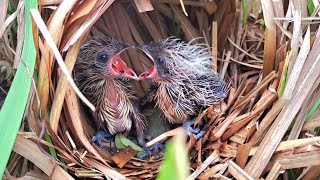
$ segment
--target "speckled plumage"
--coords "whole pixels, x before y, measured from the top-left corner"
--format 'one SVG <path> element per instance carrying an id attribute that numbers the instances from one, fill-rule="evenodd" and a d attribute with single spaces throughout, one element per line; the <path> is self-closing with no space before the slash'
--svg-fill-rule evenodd
<path id="1" fill-rule="evenodd" d="M 86 43 L 81 47 L 74 69 L 75 80 L 83 94 L 93 103 L 96 108 L 96 112 L 92 112 L 95 121 L 99 127 L 108 129 L 111 134 L 114 134 L 118 132 L 126 132 L 130 130 L 134 121 L 136 128 L 139 127 L 138 131 L 146 131 L 145 122 L 145 117 L 139 113 L 137 106 L 135 104 L 136 98 L 129 80 L 121 75 L 115 74 L 110 70 L 111 65 L 108 64 L 111 58 L 124 49 L 125 45 L 107 36 L 104 37 L 90 37 Z M 104 58 L 109 60 L 102 61 L 97 58 L 103 52 Z M 142 136 L 141 132 L 138 132 L 138 136 Z"/>
<path id="2" fill-rule="evenodd" d="M 212 56 L 210 49 L 207 45 L 201 44 L 192 44 L 192 41 L 187 43 L 175 38 L 169 38 L 163 41 L 151 43 L 140 47 L 154 62 L 157 73 L 156 77 L 150 78 L 151 82 L 156 88 L 151 92 L 149 94 L 148 100 L 155 100 L 157 107 L 163 112 L 162 116 L 171 123 L 176 123 L 181 124 L 191 116 L 196 115 L 201 107 L 205 107 L 217 103 L 226 97 L 228 92 L 229 86 L 224 81 L 220 79 L 219 75 L 213 72 L 211 68 Z"/>

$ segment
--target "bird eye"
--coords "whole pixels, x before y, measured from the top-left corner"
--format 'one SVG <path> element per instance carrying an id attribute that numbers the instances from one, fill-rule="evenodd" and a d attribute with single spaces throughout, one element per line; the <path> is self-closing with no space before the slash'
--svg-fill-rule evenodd
<path id="1" fill-rule="evenodd" d="M 98 53 L 97 58 L 97 60 L 103 63 L 107 62 L 108 58 L 109 59 L 108 55 L 104 52 L 100 52 L 102 53 Z"/>
<path id="2" fill-rule="evenodd" d="M 164 58 L 162 57 L 157 57 L 157 64 L 161 66 L 164 65 L 165 61 L 164 63 Z"/>

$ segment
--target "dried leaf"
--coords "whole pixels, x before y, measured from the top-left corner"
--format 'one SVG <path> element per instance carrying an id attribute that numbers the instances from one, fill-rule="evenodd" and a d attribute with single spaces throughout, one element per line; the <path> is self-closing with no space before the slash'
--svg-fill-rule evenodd
<path id="1" fill-rule="evenodd" d="M 237 148 L 236 163 L 242 168 L 244 168 L 248 159 L 249 155 L 249 153 L 253 145 L 253 143 L 246 143 L 248 144 L 244 144 L 242 145 L 240 144 Z"/>
<path id="2" fill-rule="evenodd" d="M 151 0 L 134 0 L 135 4 L 136 4 L 137 8 L 140 13 L 154 10 L 154 9 L 150 1 Z"/>
<path id="3" fill-rule="evenodd" d="M 91 140 L 87 137 L 86 130 L 85 132 L 82 124 L 81 121 L 85 121 L 82 118 L 80 110 L 79 105 L 78 99 L 76 95 L 70 87 L 69 87 L 66 93 L 65 99 L 66 103 L 66 109 L 69 116 L 70 117 L 66 119 L 70 119 L 70 125 L 72 125 L 76 131 L 75 132 L 77 136 L 80 140 L 82 144 L 86 147 L 87 150 L 96 156 L 99 160 L 105 164 L 107 164 L 103 158 L 100 155 L 94 148 L 91 144 Z"/>
<path id="4" fill-rule="evenodd" d="M 57 47 L 62 35 L 63 25 L 65 19 L 67 14 L 71 9 L 76 2 L 76 0 L 71 0 L 69 1 L 63 1 L 55 12 L 52 16 L 48 25 L 48 28 L 45 24 L 40 14 L 37 10 L 32 10 L 31 12 L 34 19 L 38 27 L 43 34 L 43 35 L 46 40 L 42 54 L 47 54 L 46 56 L 42 56 L 40 63 L 39 72 L 38 88 L 41 104 L 41 111 L 42 115 L 46 115 L 47 106 L 49 99 L 49 86 L 53 62 L 53 57 L 52 52 L 49 47 L 53 48 L 54 45 L 55 49 Z M 58 49 L 52 51 L 55 55 L 59 54 Z M 63 68 L 64 73 L 71 74 Z M 69 81 L 73 81 L 70 75 L 68 78 Z M 60 64 L 58 57 L 58 63 Z"/>
<path id="5" fill-rule="evenodd" d="M 82 101 L 92 110 L 95 111 L 95 108 L 90 102 L 81 92 L 77 87 L 70 74 L 70 73 L 65 65 L 61 55 L 56 46 L 56 45 L 53 40 L 42 19 L 38 11 L 38 10 L 33 9 L 30 11 L 41 32 L 42 32 L 54 54 L 56 57 L 58 64 L 59 64 L 62 71 L 66 76 L 71 86 L 77 94 Z M 43 93 L 43 96 L 40 95 L 40 97 L 47 98 L 49 97 Z M 41 110 L 45 111 L 42 113 L 45 114 L 46 106 L 42 106 L 44 109 Z M 43 85 L 38 84 L 38 88 L 39 87 L 43 88 L 45 85 L 41 86 Z M 44 93 L 46 92 L 45 87 L 42 92 Z M 44 79 L 48 78 L 48 77 L 44 75 L 43 77 L 47 77 Z M 42 82 L 40 78 L 39 77 L 39 81 Z M 47 80 L 47 83 L 49 83 L 49 80 Z M 46 102 L 48 101 L 46 100 L 42 99 Z M 42 104 L 43 105 L 43 101 L 42 102 L 41 100 Z M 46 67 L 42 68 L 45 69 Z M 40 91 L 39 94 L 41 94 Z"/>
<path id="6" fill-rule="evenodd" d="M 96 4 L 98 0 L 84 0 L 76 10 L 70 17 L 68 20 L 67 24 L 66 25 L 67 27 L 75 21 L 80 18 L 88 15 L 92 10 Z"/>
<path id="7" fill-rule="evenodd" d="M 137 153 L 138 152 L 130 147 L 128 147 L 122 150 L 118 153 L 112 156 L 111 159 L 116 163 L 118 167 L 122 168 L 123 166 L 127 164 L 127 162 L 131 160 L 131 158 L 135 156 Z"/>
<path id="8" fill-rule="evenodd" d="M 47 156 L 43 153 L 35 143 L 19 135 L 18 135 L 16 139 L 16 142 L 13 150 L 17 153 L 29 160 L 33 163 L 49 176 L 53 179 L 58 179 L 56 180 L 65 179 L 74 179 L 70 175 L 59 166 L 58 166 Z"/>
<path id="9" fill-rule="evenodd" d="M 235 178 L 240 180 L 241 179 L 253 180 L 255 178 L 253 178 L 248 174 L 244 170 L 231 160 L 229 161 L 228 162 L 229 166 L 228 167 L 228 172 L 235 177 Z"/>
<path id="10" fill-rule="evenodd" d="M 311 90 L 313 85 L 316 81 L 320 74 L 318 70 L 320 67 L 320 61 L 319 50 L 318 46 L 320 45 L 320 32 L 317 33 L 317 38 L 311 51 L 307 58 L 304 67 L 309 71 L 303 71 L 299 77 L 297 83 L 300 86 L 296 86 L 293 92 L 292 98 L 285 105 L 273 124 L 261 143 L 257 152 L 252 158 L 247 165 L 245 169 L 247 172 L 255 178 L 259 178 L 262 172 L 277 146 L 280 142 L 283 136 L 290 125 L 295 116 L 299 111 L 304 100 L 307 97 Z M 259 166 L 256 165 L 259 164 Z"/>
<path id="11" fill-rule="evenodd" d="M 215 150 L 199 167 L 186 179 L 189 180 L 193 180 L 197 178 L 199 174 L 201 174 L 210 164 L 218 161 L 220 157 L 219 156 L 219 151 Z"/>
<path id="12" fill-rule="evenodd" d="M 274 69 L 274 65 L 276 50 L 276 27 L 274 23 L 273 22 L 274 15 L 272 3 L 271 1 L 261 1 L 262 8 L 266 27 L 265 34 L 264 56 L 263 69 L 263 77 L 265 77 Z"/>
<path id="13" fill-rule="evenodd" d="M 66 76 L 62 75 L 59 80 L 58 83 L 54 97 L 50 113 L 50 125 L 55 133 L 57 134 L 58 130 L 59 121 L 61 113 L 62 106 L 64 101 L 64 99 L 68 86 L 68 81 Z M 80 50 L 80 48 L 83 42 L 83 38 L 82 38 L 78 40 L 78 41 L 68 52 L 65 61 L 66 66 L 69 72 L 71 72 L 75 63 L 78 54 Z"/>

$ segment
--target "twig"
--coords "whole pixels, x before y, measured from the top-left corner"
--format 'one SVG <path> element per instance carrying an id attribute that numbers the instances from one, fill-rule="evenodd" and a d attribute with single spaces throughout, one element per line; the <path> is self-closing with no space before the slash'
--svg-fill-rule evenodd
<path id="1" fill-rule="evenodd" d="M 162 134 L 150 141 L 146 144 L 146 147 L 149 147 L 169 137 L 176 136 L 174 135 L 178 134 L 180 128 L 177 128 L 166 132 Z"/>
<path id="2" fill-rule="evenodd" d="M 200 174 L 212 163 L 219 161 L 220 157 L 219 159 L 219 154 L 220 154 L 218 150 L 214 150 L 210 156 L 193 172 L 187 179 L 188 180 L 193 180 L 197 178 L 199 174 Z"/>

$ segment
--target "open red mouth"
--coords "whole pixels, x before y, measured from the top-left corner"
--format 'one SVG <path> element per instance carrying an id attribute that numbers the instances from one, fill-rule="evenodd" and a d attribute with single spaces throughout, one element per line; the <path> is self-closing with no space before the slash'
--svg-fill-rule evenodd
<path id="1" fill-rule="evenodd" d="M 139 80 L 148 79 L 152 79 L 158 76 L 158 74 L 157 70 L 155 66 L 153 66 L 153 67 L 139 75 Z"/>
<path id="2" fill-rule="evenodd" d="M 136 80 L 138 79 L 138 77 L 134 71 L 126 65 L 126 63 L 121 59 L 120 54 L 121 53 L 118 53 L 111 59 L 110 68 L 116 75 L 120 75 L 120 76 Z"/>
<path id="3" fill-rule="evenodd" d="M 137 47 L 139 48 L 137 49 L 140 49 L 151 61 L 152 59 L 153 65 L 153 67 L 148 70 L 144 72 L 139 75 L 138 80 L 150 79 L 154 79 L 154 78 L 158 77 L 158 71 L 154 63 L 154 60 L 152 56 L 146 51 L 142 48 Z"/>

